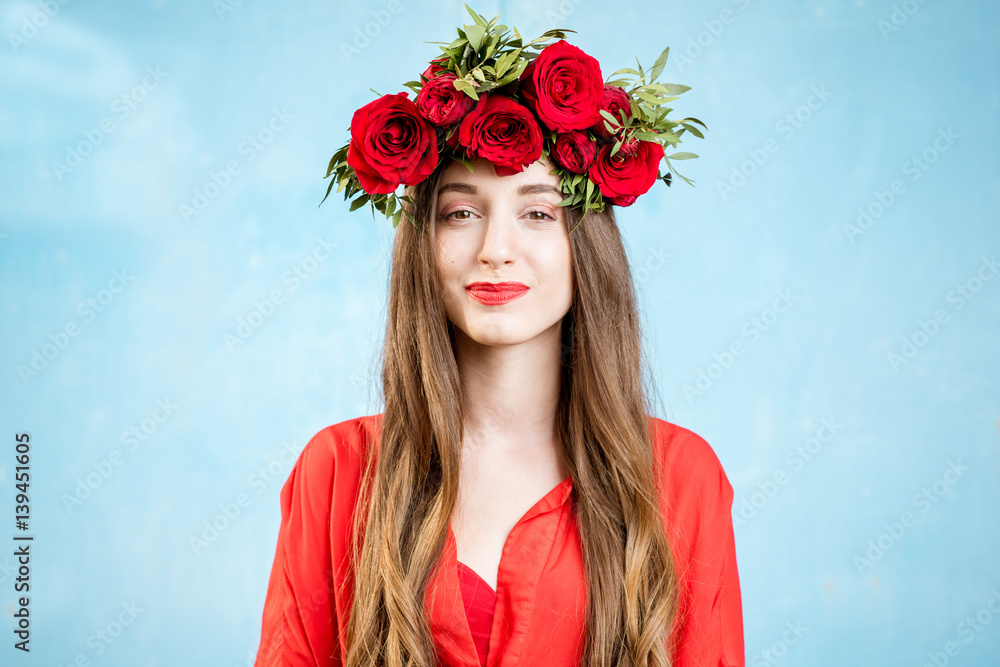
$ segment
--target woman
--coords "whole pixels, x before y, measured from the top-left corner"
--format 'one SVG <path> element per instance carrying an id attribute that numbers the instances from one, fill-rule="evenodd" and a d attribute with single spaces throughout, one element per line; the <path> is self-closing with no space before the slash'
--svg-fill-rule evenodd
<path id="1" fill-rule="evenodd" d="M 599 210 L 560 205 L 567 187 L 552 159 L 542 154 L 516 172 L 469 150 L 465 159 L 443 157 L 430 172 L 406 182 L 406 223 L 397 228 L 391 268 L 383 362 L 384 411 L 326 427 L 306 445 L 281 492 L 282 521 L 265 604 L 257 667 L 293 665 L 632 666 L 743 666 L 741 603 L 731 520 L 732 489 L 711 447 L 694 433 L 650 415 L 643 385 L 641 337 L 631 273 L 611 205 Z M 363 149 L 352 122 L 352 150 Z M 385 139 L 413 134 L 407 127 Z"/>

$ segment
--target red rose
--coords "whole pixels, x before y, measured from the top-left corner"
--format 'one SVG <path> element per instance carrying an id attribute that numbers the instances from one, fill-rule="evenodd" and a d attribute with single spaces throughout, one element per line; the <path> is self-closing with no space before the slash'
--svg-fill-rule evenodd
<path id="1" fill-rule="evenodd" d="M 559 134 L 551 150 L 551 154 L 555 161 L 565 169 L 571 172 L 580 174 L 587 173 L 597 156 L 597 143 L 585 132 L 577 130 L 567 133 Z"/>
<path id="2" fill-rule="evenodd" d="M 459 141 L 470 157 L 481 157 L 490 161 L 494 166 L 498 176 L 507 176 L 523 171 L 524 167 L 537 161 L 541 157 L 543 137 L 537 122 L 529 109 L 510 98 L 499 94 L 481 95 L 474 109 L 465 116 L 459 128 Z"/>
<path id="3" fill-rule="evenodd" d="M 446 72 L 426 82 L 420 90 L 416 99 L 416 105 L 422 116 L 426 118 L 436 125 L 444 127 L 458 123 L 473 108 L 475 101 L 466 93 L 455 88 L 453 83 L 457 78 L 452 72 Z"/>
<path id="4" fill-rule="evenodd" d="M 615 119 L 620 121 L 620 116 L 619 111 L 624 109 L 626 119 L 632 116 L 631 109 L 630 98 L 627 92 L 623 89 L 617 86 L 609 85 L 605 85 L 603 95 L 600 102 L 600 109 L 609 112 Z M 609 139 L 614 135 L 606 129 L 605 124 L 606 119 L 602 115 L 600 121 L 590 128 L 597 136 L 603 139 Z"/>
<path id="5" fill-rule="evenodd" d="M 446 71 L 444 64 L 447 63 L 448 57 L 442 57 L 432 60 L 431 62 L 422 74 L 422 77 L 427 80 L 433 79 L 439 72 Z"/>
<path id="6" fill-rule="evenodd" d="M 655 142 L 639 140 L 632 149 L 623 156 L 622 149 L 613 157 L 609 156 L 614 144 L 607 144 L 600 149 L 596 160 L 589 172 L 589 176 L 600 188 L 603 195 L 611 200 L 613 204 L 620 206 L 630 206 L 638 196 L 646 193 L 657 179 L 659 161 L 664 155 L 662 146 Z"/>
<path id="7" fill-rule="evenodd" d="M 434 126 L 420 115 L 415 103 L 408 99 L 408 92 L 384 95 L 354 112 L 351 124 L 351 140 L 348 147 L 347 163 L 355 172 L 362 188 L 369 194 L 392 194 L 399 184 L 414 185 L 425 179 L 434 169 L 438 162 L 437 138 Z"/>
<path id="8" fill-rule="evenodd" d="M 521 93 L 527 106 L 533 110 L 548 129 L 560 132 L 589 128 L 602 119 L 599 110 L 604 88 L 602 73 L 597 60 L 564 40 L 559 40 L 543 49 L 522 73 L 519 80 Z"/>

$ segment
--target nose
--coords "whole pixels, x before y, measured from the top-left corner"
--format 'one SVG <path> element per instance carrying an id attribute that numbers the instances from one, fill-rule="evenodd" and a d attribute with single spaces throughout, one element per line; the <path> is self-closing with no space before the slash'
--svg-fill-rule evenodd
<path id="1" fill-rule="evenodd" d="M 494 268 L 513 261 L 517 243 L 517 236 L 515 227 L 509 216 L 491 214 L 487 219 L 484 229 L 482 241 L 478 259 Z"/>

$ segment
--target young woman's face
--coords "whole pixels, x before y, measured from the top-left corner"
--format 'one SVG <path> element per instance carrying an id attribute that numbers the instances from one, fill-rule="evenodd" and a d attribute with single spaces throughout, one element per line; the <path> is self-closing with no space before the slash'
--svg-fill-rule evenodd
<path id="1" fill-rule="evenodd" d="M 454 161 L 444 172 L 439 183 L 433 235 L 439 279 L 443 285 L 447 316 L 457 329 L 476 342 L 488 345 L 510 345 L 526 342 L 544 334 L 559 336 L 559 324 L 572 305 L 573 291 L 571 253 L 565 210 L 557 204 L 563 199 L 558 176 L 549 173 L 554 168 L 544 158 L 519 173 L 498 178 L 492 164 L 482 159 L 473 161 L 473 174 L 462 164 Z"/>

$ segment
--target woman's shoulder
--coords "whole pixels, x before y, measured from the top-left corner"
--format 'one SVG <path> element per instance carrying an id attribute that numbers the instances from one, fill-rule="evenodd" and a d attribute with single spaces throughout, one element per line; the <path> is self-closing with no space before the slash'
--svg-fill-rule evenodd
<path id="1" fill-rule="evenodd" d="M 354 486 L 363 469 L 367 448 L 377 445 L 381 414 L 374 414 L 351 418 L 326 426 L 314 434 L 300 452 L 286 483 L 289 494 L 294 486 L 298 491 L 310 495 L 331 492 L 335 479 L 342 488 L 345 482 L 351 482 L 346 486 Z"/>
<path id="2" fill-rule="evenodd" d="M 688 506 L 693 510 L 724 509 L 728 513 L 733 497 L 733 490 L 722 464 L 715 451 L 706 439 L 690 429 L 657 417 L 650 417 L 653 427 L 653 445 L 656 461 L 660 467 L 659 472 L 663 479 L 663 487 L 667 502 L 676 508 Z"/>
<path id="3" fill-rule="evenodd" d="M 368 447 L 377 442 L 382 414 L 375 414 L 355 417 L 338 422 L 325 427 L 313 435 L 304 447 L 300 455 L 300 460 L 304 465 L 325 467 L 329 464 L 354 465 L 361 463 Z"/>
<path id="4" fill-rule="evenodd" d="M 696 471 L 707 473 L 719 473 L 724 474 L 721 462 L 712 446 L 700 435 L 692 430 L 658 417 L 649 417 L 654 427 L 654 448 L 661 460 L 677 473 Z"/>

